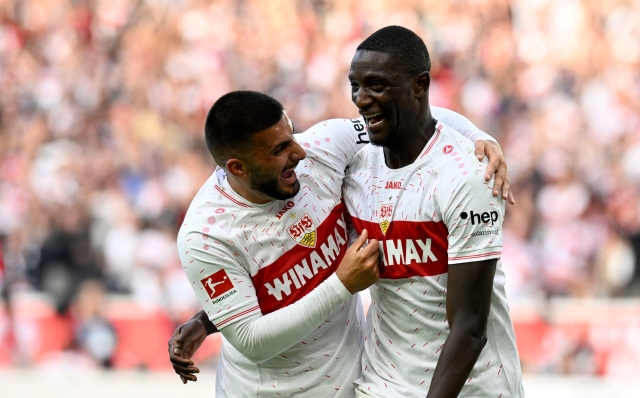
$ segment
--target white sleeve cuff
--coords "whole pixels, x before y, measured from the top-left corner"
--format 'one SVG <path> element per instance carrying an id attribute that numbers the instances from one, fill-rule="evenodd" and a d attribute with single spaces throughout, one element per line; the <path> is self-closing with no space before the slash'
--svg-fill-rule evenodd
<path id="1" fill-rule="evenodd" d="M 343 284 L 337 276 L 335 272 L 326 280 L 327 285 L 332 289 L 335 294 L 343 300 L 349 299 L 352 295 Z"/>

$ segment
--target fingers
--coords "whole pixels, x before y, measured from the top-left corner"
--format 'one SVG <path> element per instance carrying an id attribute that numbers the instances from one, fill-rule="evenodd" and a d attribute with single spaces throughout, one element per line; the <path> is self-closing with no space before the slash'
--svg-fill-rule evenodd
<path id="1" fill-rule="evenodd" d="M 502 198 L 505 200 L 509 199 L 509 201 L 513 200 L 513 205 L 515 201 L 511 192 L 511 188 L 508 173 L 505 169 L 505 175 L 503 185 L 501 190 L 502 194 Z"/>
<path id="2" fill-rule="evenodd" d="M 515 199 L 512 192 L 510 191 L 508 196 L 508 200 L 511 205 L 515 205 Z"/>
<path id="3" fill-rule="evenodd" d="M 377 258 L 379 254 L 379 247 L 378 240 L 374 239 L 371 239 L 367 245 L 366 247 L 361 250 L 364 257 L 364 258 L 373 257 Z"/>
<path id="4" fill-rule="evenodd" d="M 493 196 L 498 197 L 502 191 L 506 199 L 507 192 L 504 185 L 506 177 L 506 165 L 503 164 L 499 168 L 495 175 L 495 178 L 493 186 Z"/>
<path id="5" fill-rule="evenodd" d="M 187 376 L 191 376 L 195 373 L 200 373 L 199 368 L 192 366 L 187 367 L 174 365 L 173 368 L 175 372 L 181 376 L 185 377 Z"/>
<path id="6" fill-rule="evenodd" d="M 485 149 L 485 141 L 481 140 L 477 140 L 476 142 L 475 140 L 475 152 L 476 156 L 480 162 L 484 157 Z"/>
<path id="7" fill-rule="evenodd" d="M 361 234 L 356 240 L 353 244 L 352 246 L 355 251 L 360 251 L 366 242 L 368 237 L 368 230 L 364 229 Z"/>

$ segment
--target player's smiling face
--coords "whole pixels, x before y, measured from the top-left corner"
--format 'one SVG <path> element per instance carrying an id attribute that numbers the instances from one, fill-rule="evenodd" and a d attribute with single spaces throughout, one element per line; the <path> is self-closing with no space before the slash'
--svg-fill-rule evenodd
<path id="1" fill-rule="evenodd" d="M 380 146 L 391 146 L 411 131 L 416 122 L 419 109 L 413 90 L 413 79 L 395 62 L 389 53 L 361 50 L 356 52 L 352 60 L 349 76 L 351 85 L 352 101 L 359 108 L 359 112 L 365 119 L 371 143 Z"/>
<path id="2" fill-rule="evenodd" d="M 245 156 L 249 177 L 250 188 L 263 194 L 273 199 L 284 200 L 295 196 L 300 191 L 300 184 L 296 175 L 295 169 L 299 162 L 306 157 L 306 151 L 293 139 L 293 127 L 286 113 L 277 124 L 265 130 L 253 135 L 251 148 Z"/>

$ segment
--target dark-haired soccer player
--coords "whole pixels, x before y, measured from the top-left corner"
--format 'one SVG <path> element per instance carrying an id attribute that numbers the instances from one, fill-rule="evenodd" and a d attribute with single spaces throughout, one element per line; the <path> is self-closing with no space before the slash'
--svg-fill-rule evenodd
<path id="1" fill-rule="evenodd" d="M 380 279 L 370 289 L 372 300 L 365 327 L 365 349 L 362 362 L 363 374 L 357 381 L 357 395 L 375 397 L 523 397 L 519 359 L 504 289 L 505 277 L 500 263 L 504 201 L 493 197 L 485 177 L 487 160 L 479 161 L 473 153 L 473 143 L 431 112 L 428 99 L 430 60 L 425 44 L 416 34 L 402 27 L 390 26 L 377 31 L 360 44 L 353 58 L 349 75 L 352 88 L 352 99 L 365 119 L 370 143 L 358 153 L 349 167 L 344 183 L 343 198 L 356 231 L 368 230 L 369 236 L 378 240 L 381 251 Z"/>
<path id="2" fill-rule="evenodd" d="M 347 229 L 341 191 L 345 168 L 366 140 L 363 120 L 337 119 L 325 121 L 294 137 L 291 125 L 279 102 L 265 95 L 253 92 L 232 92 L 220 98 L 210 110 L 204 127 L 207 144 L 220 169 L 205 183 L 192 202 L 178 236 L 179 254 L 186 273 L 204 309 L 204 321 L 198 316 L 192 323 L 201 326 L 210 320 L 223 335 L 223 345 L 217 373 L 216 397 L 272 396 L 331 397 L 351 397 L 355 394 L 352 382 L 359 376 L 362 347 L 362 310 L 356 294 L 377 280 L 377 243 L 372 239 L 365 248 L 366 231 L 347 249 Z M 434 108 L 434 114 L 462 127 L 468 135 L 485 136 L 456 113 Z M 177 359 L 183 355 L 178 344 L 171 352 L 176 369 L 185 379 L 192 379 L 193 366 Z M 194 351 L 206 334 L 201 332 L 201 337 L 189 340 Z"/>

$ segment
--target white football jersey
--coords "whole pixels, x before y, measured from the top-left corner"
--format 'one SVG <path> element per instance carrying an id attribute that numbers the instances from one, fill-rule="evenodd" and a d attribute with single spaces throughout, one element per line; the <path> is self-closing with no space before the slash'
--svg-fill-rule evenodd
<path id="1" fill-rule="evenodd" d="M 361 119 L 335 119 L 322 122 L 294 138 L 306 149 L 307 157 L 295 168 L 302 188 L 294 198 L 261 205 L 248 202 L 230 187 L 224 173 L 214 173 L 197 194 L 188 211 L 178 236 L 178 248 L 185 271 L 206 313 L 218 329 L 258 313 L 267 314 L 298 301 L 334 273 L 346 251 L 348 239 L 344 206 L 341 201 L 341 188 L 346 166 L 368 138 Z M 354 397 L 353 381 L 360 375 L 360 360 L 363 337 L 363 312 L 357 294 L 336 308 L 318 329 L 277 356 L 258 364 L 250 361 L 224 339 L 217 374 L 216 397 Z"/>
<path id="2" fill-rule="evenodd" d="M 502 224 L 504 213 L 504 201 L 491 195 L 492 181 L 486 182 L 484 177 L 487 161 L 477 161 L 472 142 L 439 122 L 435 132 L 414 164 L 398 169 L 390 169 L 386 166 L 382 148 L 369 145 L 360 150 L 349 167 L 343 189 L 343 197 L 357 234 L 366 228 L 370 238 L 380 240 L 382 260 L 379 281 L 370 288 L 372 301 L 367 317 L 361 379 L 356 381 L 358 391 L 373 397 L 425 397 L 441 351 L 449 332 L 446 316 L 447 271 L 450 265 L 485 259 L 499 259 L 502 251 Z M 487 341 L 459 397 L 523 397 L 519 360 L 504 288 L 505 279 L 500 261 L 498 261 L 487 329 Z"/>

